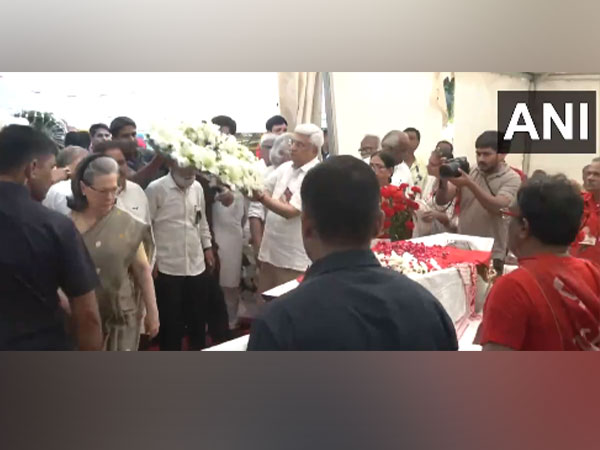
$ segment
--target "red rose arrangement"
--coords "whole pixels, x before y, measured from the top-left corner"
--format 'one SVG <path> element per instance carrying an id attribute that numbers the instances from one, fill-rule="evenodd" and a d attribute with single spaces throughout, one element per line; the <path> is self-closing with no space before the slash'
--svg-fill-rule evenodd
<path id="1" fill-rule="evenodd" d="M 382 238 L 388 238 L 392 241 L 406 240 L 411 238 L 415 226 L 412 218 L 415 211 L 419 209 L 419 205 L 415 200 L 415 196 L 422 191 L 416 186 L 409 188 L 408 184 L 404 183 L 399 186 L 388 185 L 381 188 L 382 208 L 386 218 L 383 231 Z"/>

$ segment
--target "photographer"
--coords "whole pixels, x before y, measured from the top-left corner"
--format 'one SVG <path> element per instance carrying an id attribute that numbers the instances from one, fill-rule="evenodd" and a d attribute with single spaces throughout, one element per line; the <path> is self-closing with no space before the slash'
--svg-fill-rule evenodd
<path id="1" fill-rule="evenodd" d="M 477 159 L 477 167 L 470 170 L 468 175 L 460 166 L 468 170 L 468 163 L 464 160 L 450 160 L 440 168 L 441 178 L 439 188 L 436 194 L 436 203 L 443 206 L 458 196 L 460 205 L 458 232 L 462 234 L 483 237 L 493 237 L 495 241 L 492 251 L 493 266 L 497 273 L 502 274 L 507 250 L 507 242 L 508 222 L 504 220 L 500 213 L 500 209 L 508 207 L 514 199 L 521 184 L 521 180 L 518 174 L 505 163 L 505 155 L 499 153 L 500 134 L 496 131 L 486 131 L 479 136 L 475 143 Z M 453 172 L 450 177 L 448 172 Z"/>
<path id="2" fill-rule="evenodd" d="M 458 223 L 458 209 L 456 206 L 456 198 L 444 206 L 436 204 L 436 195 L 440 185 L 440 168 L 445 160 L 453 160 L 453 147 L 451 143 L 447 141 L 440 141 L 432 152 L 426 167 L 427 171 L 427 176 L 424 183 L 421 199 L 419 201 L 421 207 L 415 213 L 415 229 L 413 233 L 413 237 L 419 237 L 446 232 L 456 232 Z"/>

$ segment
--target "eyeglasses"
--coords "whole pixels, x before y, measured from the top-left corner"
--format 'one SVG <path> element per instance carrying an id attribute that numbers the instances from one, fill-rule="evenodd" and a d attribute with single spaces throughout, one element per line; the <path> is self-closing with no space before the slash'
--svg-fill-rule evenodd
<path id="1" fill-rule="evenodd" d="M 384 170 L 386 169 L 385 165 L 373 163 L 370 164 L 370 165 L 373 170 Z"/>
<path id="2" fill-rule="evenodd" d="M 117 196 L 119 192 L 120 188 L 119 187 L 107 190 L 99 190 L 95 188 L 92 186 L 88 185 L 89 188 L 99 194 L 107 196 Z"/>

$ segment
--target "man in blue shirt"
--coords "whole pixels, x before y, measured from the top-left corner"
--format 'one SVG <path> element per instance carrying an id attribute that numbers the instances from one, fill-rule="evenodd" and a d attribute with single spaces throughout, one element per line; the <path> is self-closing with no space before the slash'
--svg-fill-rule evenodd
<path id="1" fill-rule="evenodd" d="M 370 249 L 371 240 L 379 234 L 384 220 L 380 205 L 380 190 L 375 174 L 364 162 L 351 156 L 333 156 L 309 171 L 302 184 L 301 193 L 303 207 L 302 220 L 302 236 L 307 254 L 313 263 L 299 287 L 267 305 L 263 315 L 254 321 L 247 350 L 458 350 L 457 339 L 453 323 L 437 299 L 427 290 L 404 275 L 382 267 Z"/>

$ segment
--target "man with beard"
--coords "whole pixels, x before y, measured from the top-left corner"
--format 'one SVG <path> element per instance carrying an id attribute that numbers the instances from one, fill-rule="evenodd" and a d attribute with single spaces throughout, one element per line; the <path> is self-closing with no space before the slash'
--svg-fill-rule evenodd
<path id="1" fill-rule="evenodd" d="M 521 177 L 504 162 L 505 155 L 501 153 L 505 148 L 500 148 L 499 143 L 503 141 L 498 131 L 486 131 L 479 136 L 475 143 L 477 159 L 477 165 L 467 174 L 460 169 L 460 176 L 453 178 L 441 178 L 436 197 L 437 205 L 445 205 L 458 195 L 460 200 L 460 206 L 458 232 L 462 234 L 483 237 L 494 237 L 494 243 L 492 251 L 493 266 L 496 272 L 502 275 L 507 251 L 508 221 L 500 214 L 500 210 L 509 206 L 514 199 L 521 184 Z"/>

